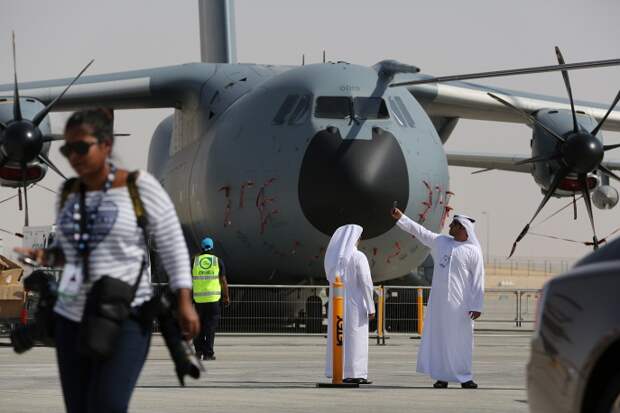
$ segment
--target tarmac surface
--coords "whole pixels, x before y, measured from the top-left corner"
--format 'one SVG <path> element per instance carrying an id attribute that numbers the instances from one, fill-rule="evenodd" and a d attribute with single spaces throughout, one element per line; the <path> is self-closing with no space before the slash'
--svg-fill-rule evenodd
<path id="1" fill-rule="evenodd" d="M 419 340 L 400 335 L 392 335 L 383 346 L 377 346 L 371 339 L 369 355 L 369 379 L 375 383 L 356 389 L 316 388 L 316 382 L 329 382 L 323 377 L 325 338 L 317 336 L 216 336 L 216 360 L 204 362 L 208 373 L 199 380 L 187 379 L 185 388 L 180 388 L 162 339 L 154 335 L 149 356 L 132 399 L 130 412 L 219 412 L 391 412 L 528 412 L 525 379 L 525 367 L 529 352 L 529 332 L 496 332 L 477 332 L 475 338 L 474 375 L 481 388 L 474 390 L 465 390 L 455 383 L 447 389 L 433 389 L 431 379 L 415 372 L 415 364 Z M 53 348 L 37 347 L 22 355 L 16 355 L 8 345 L 8 339 L 0 338 L 0 412 L 62 412 L 64 408 Z"/>

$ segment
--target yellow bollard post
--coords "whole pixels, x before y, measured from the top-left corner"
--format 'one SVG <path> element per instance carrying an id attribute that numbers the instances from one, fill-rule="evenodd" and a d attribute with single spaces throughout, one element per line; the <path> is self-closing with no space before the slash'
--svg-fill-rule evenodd
<path id="1" fill-rule="evenodd" d="M 343 383 L 343 371 L 344 361 L 343 363 L 344 347 L 344 287 L 339 276 L 337 275 L 333 284 L 331 285 L 330 292 L 331 303 L 330 310 L 333 316 L 332 323 L 332 383 L 317 383 L 317 387 L 359 387 L 359 383 Z"/>
<path id="2" fill-rule="evenodd" d="M 418 318 L 417 331 L 420 336 L 423 334 L 424 320 L 423 297 L 423 289 L 418 287 L 417 292 L 417 312 Z"/>
<path id="3" fill-rule="evenodd" d="M 385 345 L 384 322 L 384 315 L 385 291 L 383 285 L 379 286 L 378 298 L 377 321 L 377 344 Z"/>
<path id="4" fill-rule="evenodd" d="M 332 286 L 333 295 L 332 304 L 333 323 L 332 324 L 332 352 L 333 356 L 332 369 L 332 384 L 342 384 L 343 376 L 343 363 L 344 327 L 344 287 L 339 276 L 336 276 L 335 280 Z"/>

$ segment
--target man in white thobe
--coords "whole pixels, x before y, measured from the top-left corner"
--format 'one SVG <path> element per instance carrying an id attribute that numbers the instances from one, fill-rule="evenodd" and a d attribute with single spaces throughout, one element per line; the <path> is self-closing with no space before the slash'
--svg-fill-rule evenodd
<path id="1" fill-rule="evenodd" d="M 336 275 L 340 276 L 345 288 L 344 330 L 343 334 L 344 348 L 344 382 L 351 382 L 363 384 L 371 384 L 368 380 L 368 320 L 374 318 L 373 284 L 367 257 L 356 248 L 363 230 L 359 225 L 346 225 L 337 229 L 333 235 L 326 251 L 325 260 L 325 272 L 330 285 L 334 282 Z M 332 377 L 332 312 L 330 307 L 328 322 L 328 335 L 325 373 L 327 377 Z"/>
<path id="2" fill-rule="evenodd" d="M 447 388 L 449 382 L 460 382 L 463 388 L 477 388 L 472 374 L 473 332 L 473 321 L 481 315 L 483 306 L 484 284 L 484 268 L 482 251 L 474 230 L 474 220 L 464 215 L 455 215 L 450 227 L 449 236 L 433 233 L 404 215 L 399 209 L 393 208 L 392 214 L 400 228 L 411 234 L 423 244 L 430 248 L 434 263 L 432 286 L 424 322 L 424 329 L 417 360 L 417 372 L 429 375 L 435 381 L 434 388 Z"/>

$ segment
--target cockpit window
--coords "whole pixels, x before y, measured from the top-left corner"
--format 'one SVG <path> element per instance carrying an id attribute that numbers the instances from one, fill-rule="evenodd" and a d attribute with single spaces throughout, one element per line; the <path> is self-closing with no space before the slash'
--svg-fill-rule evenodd
<path id="1" fill-rule="evenodd" d="M 299 101 L 293 112 L 290 117 L 288 123 L 290 125 L 299 125 L 305 122 L 310 109 L 311 95 L 303 95 Z"/>
<path id="2" fill-rule="evenodd" d="M 287 115 L 290 113 L 298 99 L 300 95 L 292 94 L 288 95 L 280 107 L 273 120 L 273 124 L 278 125 L 282 125 L 286 120 Z"/>
<path id="3" fill-rule="evenodd" d="M 406 122 L 409 126 L 413 128 L 415 127 L 415 123 L 405 104 L 399 96 L 395 96 L 394 98 L 398 107 L 399 107 L 401 111 L 404 116 Z"/>
<path id="4" fill-rule="evenodd" d="M 315 117 L 320 118 L 341 119 L 345 119 L 353 117 L 356 119 L 389 119 L 389 113 L 385 101 L 379 97 L 355 97 L 355 98 L 339 96 L 333 97 L 318 97 L 316 101 L 315 112 Z"/>
<path id="5" fill-rule="evenodd" d="M 316 101 L 315 113 L 315 117 L 320 118 L 343 119 L 350 116 L 352 103 L 350 97 L 318 97 Z"/>
<path id="6" fill-rule="evenodd" d="M 397 122 L 401 127 L 406 127 L 405 123 L 404 122 L 404 116 L 400 110 L 400 109 L 393 98 L 391 96 L 389 99 L 389 103 L 392 111 Z"/>
<path id="7" fill-rule="evenodd" d="M 356 117 L 359 119 L 386 119 L 390 117 L 384 100 L 379 97 L 355 97 L 353 101 Z"/>

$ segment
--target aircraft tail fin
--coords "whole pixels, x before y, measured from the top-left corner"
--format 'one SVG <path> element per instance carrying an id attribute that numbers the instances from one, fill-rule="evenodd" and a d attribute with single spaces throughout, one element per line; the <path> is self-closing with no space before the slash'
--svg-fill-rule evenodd
<path id="1" fill-rule="evenodd" d="M 198 0 L 199 6 L 199 22 L 201 53 L 201 61 L 207 63 L 236 63 L 236 41 L 234 19 L 234 0 Z"/>

